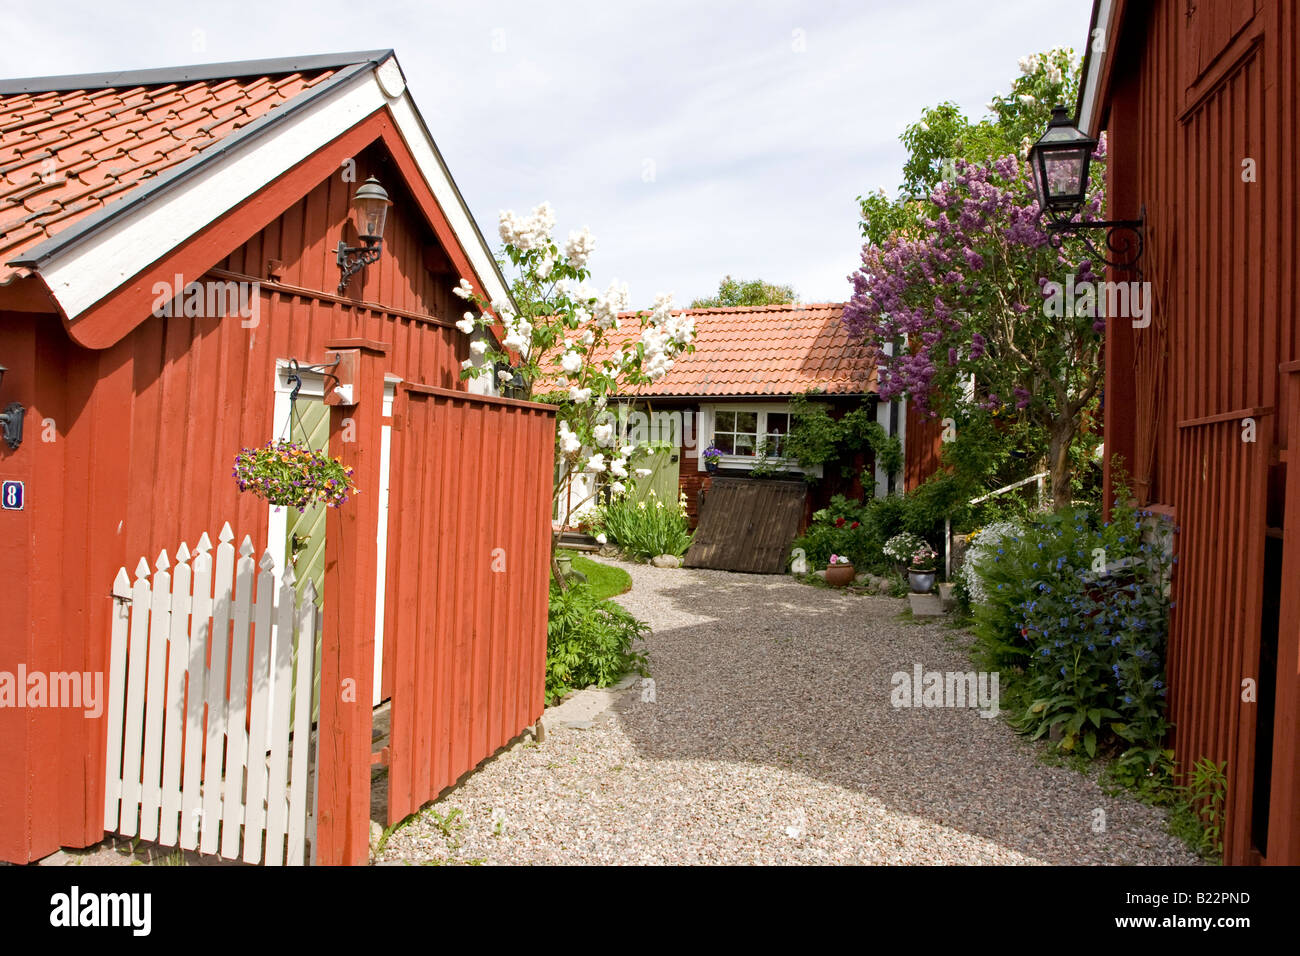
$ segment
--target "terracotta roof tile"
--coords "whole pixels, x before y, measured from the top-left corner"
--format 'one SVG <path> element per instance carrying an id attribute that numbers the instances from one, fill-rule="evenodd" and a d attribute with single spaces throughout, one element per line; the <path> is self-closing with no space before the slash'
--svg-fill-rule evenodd
<path id="1" fill-rule="evenodd" d="M 843 304 L 827 303 L 684 310 L 696 320 L 695 352 L 679 357 L 663 380 L 634 393 L 655 396 L 710 397 L 725 396 L 784 396 L 818 390 L 830 394 L 874 393 L 876 386 L 873 361 L 864 347 L 850 342 L 842 324 Z M 620 330 L 612 334 L 609 351 L 640 336 L 640 325 L 634 315 L 625 315 Z"/>
<path id="2" fill-rule="evenodd" d="M 325 67 L 314 71 L 141 86 L 54 92 L 0 94 L 0 285 L 20 270 L 4 264 L 169 169 L 174 168 L 226 136 L 339 72 Z"/>

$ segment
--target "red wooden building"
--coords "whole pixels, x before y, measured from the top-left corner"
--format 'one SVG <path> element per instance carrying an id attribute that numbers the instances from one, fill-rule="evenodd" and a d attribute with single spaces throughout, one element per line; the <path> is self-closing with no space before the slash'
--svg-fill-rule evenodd
<path id="1" fill-rule="evenodd" d="M 1293 294 L 1297 281 L 1296 151 L 1300 138 L 1297 8 L 1286 0 L 1163 0 L 1151 3 L 1096 0 L 1079 103 L 1079 126 L 1093 136 L 1104 130 L 1110 139 L 1107 169 L 1111 219 L 1131 219 L 1145 209 L 1144 274 L 1155 300 L 1150 325 L 1111 321 L 1106 335 L 1105 450 L 1126 460 L 1140 504 L 1173 517 L 1179 529 L 1169 648 L 1169 702 L 1177 760 L 1184 771 L 1202 757 L 1227 765 L 1226 858 L 1230 863 L 1300 864 L 1300 587 L 1300 467 L 1290 467 L 1300 450 L 1300 362 Z"/>
<path id="2" fill-rule="evenodd" d="M 0 623 L 0 674 L 106 670 L 115 573 L 229 525 L 283 561 L 310 539 L 323 594 L 315 851 L 318 862 L 364 862 L 367 852 L 372 762 L 389 765 L 389 820 L 405 817 L 535 721 L 542 711 L 553 408 L 465 392 L 458 375 L 469 345 L 452 324 L 464 308 L 449 292 L 462 276 L 494 300 L 508 297 L 505 285 L 413 102 L 392 51 L 0 82 L 0 366 L 0 405 L 22 405 L 22 443 L 0 443 L 0 478 L 17 492 L 0 512 L 0 575 L 7 595 Z M 0 706 L 0 858 L 21 863 L 104 836 L 105 720 L 72 708 Z M 309 533 L 231 480 L 233 456 L 290 430 L 287 377 L 291 361 L 311 367 L 299 406 L 316 404 L 315 426 L 332 453 L 354 467 L 359 493 Z M 341 286 L 336 246 L 359 246 L 349 212 L 359 185 L 373 175 L 392 199 L 378 259 Z M 371 755 L 372 703 L 392 698 L 389 747 Z"/>

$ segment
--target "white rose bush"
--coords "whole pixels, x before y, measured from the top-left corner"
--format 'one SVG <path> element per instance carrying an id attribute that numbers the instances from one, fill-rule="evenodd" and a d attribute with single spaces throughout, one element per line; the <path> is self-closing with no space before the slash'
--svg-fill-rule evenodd
<path id="1" fill-rule="evenodd" d="M 571 233 L 562 246 L 554 239 L 555 214 L 545 201 L 524 218 L 509 210 L 500 212 L 499 227 L 505 257 L 518 274 L 512 285 L 515 301 L 487 301 L 464 277 L 452 291 L 472 307 L 455 325 L 462 332 L 473 337 L 471 358 L 462 363 L 461 380 L 492 374 L 501 385 L 514 385 L 520 398 L 542 398 L 557 405 L 556 459 L 560 464 L 552 499 L 567 498 L 576 475 L 591 475 L 593 490 L 583 501 L 572 503 L 571 512 L 593 504 L 607 487 L 615 495 L 624 493 L 636 459 L 650 450 L 649 443 L 619 445 L 614 413 L 607 405 L 612 396 L 625 395 L 662 378 L 682 353 L 694 351 L 694 319 L 673 309 L 671 295 L 658 295 L 650 311 L 630 313 L 627 284 L 611 283 L 603 293 L 591 285 L 588 262 L 597 244 L 588 229 Z M 635 321 L 639 335 L 627 335 L 624 326 Z M 557 529 L 552 540 L 553 554 L 560 535 Z M 564 584 L 552 559 L 556 580 Z"/>

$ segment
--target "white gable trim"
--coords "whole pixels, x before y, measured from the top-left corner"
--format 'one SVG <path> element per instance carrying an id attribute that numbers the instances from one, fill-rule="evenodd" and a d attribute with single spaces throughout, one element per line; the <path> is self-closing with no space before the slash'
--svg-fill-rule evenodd
<path id="1" fill-rule="evenodd" d="M 403 84 L 393 82 L 394 57 L 278 121 L 271 133 L 201 163 L 184 185 L 145 202 L 110 221 L 95 234 L 54 255 L 38 269 L 64 313 L 72 321 L 110 293 L 149 267 L 160 255 L 177 246 L 340 135 L 387 105 L 421 172 L 491 299 L 509 299 L 490 253 L 466 211 L 446 169 Z M 386 95 L 385 89 L 400 91 L 396 96 Z"/>
<path id="2" fill-rule="evenodd" d="M 1083 78 L 1079 101 L 1078 128 L 1090 136 L 1097 137 L 1100 117 L 1099 85 L 1109 54 L 1107 47 L 1114 10 L 1113 0 L 1097 0 L 1094 20 L 1090 34 L 1087 39 L 1088 58 L 1086 74 Z"/>

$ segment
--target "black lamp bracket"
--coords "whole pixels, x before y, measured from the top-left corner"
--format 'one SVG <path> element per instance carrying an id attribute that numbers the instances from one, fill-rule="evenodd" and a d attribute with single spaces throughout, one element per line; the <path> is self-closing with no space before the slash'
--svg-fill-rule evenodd
<path id="1" fill-rule="evenodd" d="M 1079 240 L 1094 258 L 1113 268 L 1134 271 L 1141 282 L 1143 274 L 1140 264 L 1144 250 L 1144 238 L 1145 206 L 1136 220 L 1103 220 L 1083 221 L 1067 219 L 1048 215 L 1045 227 L 1052 245 L 1058 249 L 1063 245 L 1063 236 L 1070 236 Z M 1105 230 L 1104 245 L 1100 245 L 1088 235 L 1097 230 Z"/>
<path id="2" fill-rule="evenodd" d="M 4 412 L 0 414 L 0 430 L 2 430 L 3 438 L 10 449 L 16 449 L 21 445 L 23 437 L 23 423 L 25 415 L 25 408 L 20 402 L 11 402 L 5 408 Z"/>
<path id="3" fill-rule="evenodd" d="M 340 240 L 337 250 L 337 262 L 341 275 L 337 291 L 340 295 L 344 293 L 351 278 L 370 264 L 376 262 L 380 258 L 382 247 L 382 238 L 361 237 L 364 245 L 355 247 L 348 246 L 345 241 Z"/>

